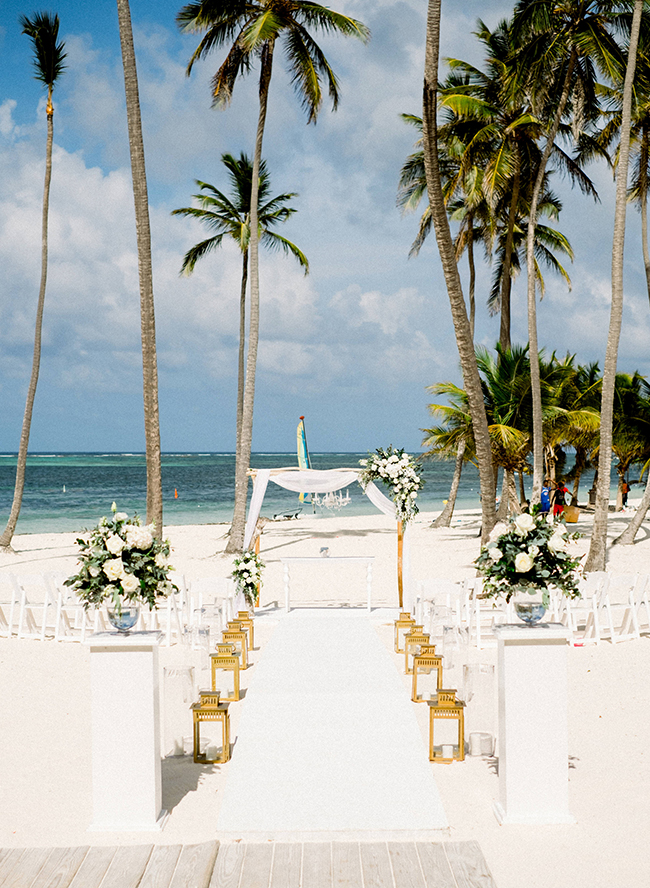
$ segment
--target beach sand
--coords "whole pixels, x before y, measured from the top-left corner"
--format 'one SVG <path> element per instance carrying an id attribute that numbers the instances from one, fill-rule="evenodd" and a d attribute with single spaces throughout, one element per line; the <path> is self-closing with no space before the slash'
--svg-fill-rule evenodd
<path id="1" fill-rule="evenodd" d="M 569 826 L 498 826 L 491 807 L 499 792 L 494 760 L 469 757 L 463 764 L 431 765 L 450 825 L 440 839 L 478 840 L 499 888 L 550 888 L 591 886 L 641 888 L 650 884 L 650 691 L 650 639 L 568 649 L 569 688 L 570 808 L 577 822 Z M 215 825 L 229 765 L 193 765 L 190 755 L 163 760 L 163 805 L 172 812 L 162 833 L 107 834 L 87 831 L 92 817 L 89 652 L 83 644 L 1 638 L 0 643 L 0 847 L 72 846 L 92 844 L 194 843 L 216 838 Z M 257 660 L 264 654 L 264 646 L 282 613 L 275 606 L 284 604 L 282 557 L 317 557 L 324 546 L 334 555 L 373 555 L 373 604 L 396 607 L 396 535 L 393 521 L 383 516 L 346 517 L 344 511 L 330 517 L 311 517 L 267 523 L 262 539 L 262 557 L 266 564 L 260 616 L 256 621 Z M 455 580 L 475 576 L 472 562 L 479 552 L 479 515 L 472 511 L 458 513 L 451 529 L 430 529 L 431 514 L 419 514 L 411 531 L 411 570 L 414 581 L 435 577 Z M 365 565 L 322 565 L 318 562 L 292 565 L 292 603 L 364 605 L 366 598 Z M 174 567 L 189 579 L 228 576 L 232 560 L 223 556 L 225 525 L 166 527 L 172 545 Z M 72 574 L 76 561 L 75 534 L 34 534 L 14 538 L 15 554 L 0 555 L 0 584 L 6 583 L 8 571 L 22 578 L 50 571 Z M 634 547 L 611 547 L 608 568 L 613 573 L 650 573 L 650 524 L 645 524 Z M 160 648 L 161 667 L 179 665 L 191 657 L 200 671 L 200 654 L 176 645 Z M 424 741 L 429 733 L 426 706 L 415 706 Z M 476 662 L 496 663 L 495 648 L 475 653 Z M 612 515 L 610 537 L 616 537 L 628 518 Z M 388 622 L 377 630 L 390 651 L 392 627 Z M 231 706 L 233 736 L 245 701 Z M 577 528 L 588 535 L 591 520 L 583 513 Z M 255 666 L 242 674 L 244 689 L 254 675 Z M 587 537 L 576 543 L 577 551 L 586 551 Z M 124 779 L 128 781 L 128 762 L 124 764 Z"/>

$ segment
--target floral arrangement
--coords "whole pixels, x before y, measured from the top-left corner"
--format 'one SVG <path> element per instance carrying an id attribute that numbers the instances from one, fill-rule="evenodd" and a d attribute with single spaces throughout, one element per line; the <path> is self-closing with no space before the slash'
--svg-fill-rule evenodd
<path id="1" fill-rule="evenodd" d="M 252 550 L 247 550 L 234 558 L 234 568 L 231 576 L 235 580 L 238 590 L 241 591 L 250 607 L 254 606 L 258 595 L 258 591 L 261 586 L 261 572 L 265 565 L 257 554 Z"/>
<path id="2" fill-rule="evenodd" d="M 495 526 L 490 536 L 490 540 L 474 563 L 485 578 L 483 588 L 485 596 L 495 598 L 502 596 L 509 602 L 517 587 L 533 592 L 539 589 L 544 589 L 544 604 L 548 607 L 548 586 L 557 587 L 566 597 L 573 598 L 580 596 L 577 584 L 580 573 L 580 559 L 572 557 L 567 551 L 569 540 L 578 538 L 580 533 L 568 534 L 565 525 L 539 513 L 535 514 L 523 513 L 506 524 L 501 522 Z"/>
<path id="3" fill-rule="evenodd" d="M 123 602 L 145 602 L 152 609 L 156 608 L 159 599 L 179 589 L 169 581 L 169 571 L 173 569 L 168 562 L 170 550 L 169 540 L 161 541 L 154 536 L 153 526 L 143 526 L 137 514 L 130 518 L 127 513 L 117 511 L 117 505 L 112 503 L 112 518 L 102 517 L 97 526 L 90 531 L 87 539 L 79 537 L 76 541 L 81 551 L 79 558 L 79 572 L 65 581 L 65 585 L 73 587 L 87 610 L 91 606 L 99 607 L 104 601 L 111 601 L 119 615 Z"/>
<path id="4" fill-rule="evenodd" d="M 368 459 L 359 460 L 363 470 L 360 474 L 359 481 L 364 491 L 369 482 L 382 481 L 390 488 L 397 513 L 397 518 L 405 523 L 412 519 L 419 511 L 415 501 L 419 491 L 424 483 L 419 473 L 416 461 L 401 449 L 395 449 L 391 445 L 386 449 L 378 448 L 374 454 L 370 454 Z"/>

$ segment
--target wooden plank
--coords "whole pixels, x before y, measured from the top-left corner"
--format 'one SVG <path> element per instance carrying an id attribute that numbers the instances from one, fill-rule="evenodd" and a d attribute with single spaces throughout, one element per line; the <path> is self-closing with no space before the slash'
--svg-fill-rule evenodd
<path id="1" fill-rule="evenodd" d="M 395 888 L 426 888 L 423 877 L 419 859 L 414 843 L 391 843 L 387 845 L 393 873 Z"/>
<path id="2" fill-rule="evenodd" d="M 427 888 L 458 888 L 454 877 L 442 843 L 424 842 L 417 842 L 416 848 Z"/>
<path id="3" fill-rule="evenodd" d="M 90 848 L 70 884 L 71 888 L 99 888 L 104 876 L 117 849 L 112 846 L 96 846 Z"/>
<path id="4" fill-rule="evenodd" d="M 50 855 L 52 849 L 46 848 L 39 848 L 35 849 L 24 849 L 17 863 L 2 882 L 2 888 L 30 888 L 47 859 Z"/>
<path id="5" fill-rule="evenodd" d="M 18 848 L 14 848 L 8 850 L 4 857 L 0 861 L 0 884 L 2 884 L 1 880 L 9 875 L 12 870 L 18 863 L 25 849 Z"/>
<path id="6" fill-rule="evenodd" d="M 332 852 L 330 843 L 304 843 L 303 848 L 302 881 L 303 888 L 331 888 L 332 882 L 332 873 L 331 864 Z"/>
<path id="7" fill-rule="evenodd" d="M 275 843 L 274 852 L 270 888 L 297 888 L 301 883 L 302 857 L 302 843 L 296 842 L 292 843 Z"/>
<path id="8" fill-rule="evenodd" d="M 182 849 L 181 845 L 158 845 L 153 848 L 139 888 L 169 888 Z"/>
<path id="9" fill-rule="evenodd" d="M 119 847 L 110 863 L 104 879 L 101 884 L 101 888 L 137 888 L 145 870 L 153 848 L 153 845 L 135 845 L 133 846 L 123 846 Z"/>
<path id="10" fill-rule="evenodd" d="M 457 884 L 458 888 L 497 888 L 478 843 L 474 840 L 463 842 L 446 842 L 443 846 Z"/>
<path id="11" fill-rule="evenodd" d="M 273 855 L 273 844 L 269 842 L 264 844 L 246 844 L 240 884 L 240 888 L 268 888 L 270 880 Z"/>
<path id="12" fill-rule="evenodd" d="M 359 846 L 358 842 L 332 842 L 332 886 L 341 886 L 341 888 L 360 888 L 362 881 Z"/>
<path id="13" fill-rule="evenodd" d="M 39 873 L 31 888 L 68 888 L 88 851 L 88 846 L 69 848 L 59 848 L 53 849 L 43 868 Z"/>
<path id="14" fill-rule="evenodd" d="M 360 843 L 360 854 L 364 888 L 394 888 L 394 884 L 388 851 L 386 843 L 365 843 Z"/>
<path id="15" fill-rule="evenodd" d="M 169 888 L 208 888 L 219 848 L 219 844 L 216 840 L 200 844 L 183 846 L 171 883 Z"/>
<path id="16" fill-rule="evenodd" d="M 222 843 L 218 849 L 218 853 L 210 882 L 210 888 L 239 888 L 242 867 L 244 858 L 245 850 L 244 846 L 240 843 Z"/>

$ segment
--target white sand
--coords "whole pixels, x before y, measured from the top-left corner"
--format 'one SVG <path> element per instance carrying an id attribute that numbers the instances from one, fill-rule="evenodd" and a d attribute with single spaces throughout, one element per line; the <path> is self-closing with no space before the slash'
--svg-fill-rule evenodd
<path id="1" fill-rule="evenodd" d="M 570 725 L 570 807 L 578 822 L 575 826 L 537 827 L 498 826 L 491 805 L 498 796 L 498 779 L 488 760 L 468 758 L 463 764 L 431 765 L 450 826 L 447 838 L 478 840 L 499 888 L 549 888 L 595 886 L 646 888 L 650 879 L 650 701 L 650 638 L 637 641 L 569 649 Z M 81 644 L 0 639 L 0 847 L 66 846 L 87 844 L 194 843 L 217 837 L 216 822 L 229 766 L 194 766 L 189 756 L 163 761 L 164 805 L 172 811 L 164 831 L 158 834 L 106 834 L 86 832 L 91 819 L 88 650 Z M 396 604 L 396 537 L 393 522 L 382 516 L 347 518 L 343 512 L 332 518 L 308 518 L 266 525 L 261 552 L 267 565 L 262 596 L 263 612 L 256 620 L 256 640 L 262 648 L 252 659 L 258 661 L 279 617 L 270 603 L 283 600 L 281 556 L 318 556 L 321 546 L 328 546 L 332 555 L 375 555 L 373 600 L 378 604 Z M 477 513 L 462 513 L 459 524 L 447 530 L 429 529 L 430 514 L 419 516 L 412 533 L 412 572 L 415 580 L 441 576 L 456 580 L 475 574 L 471 564 L 479 550 Z M 232 559 L 221 556 L 225 526 L 168 527 L 176 569 L 190 578 L 229 575 Z M 21 577 L 46 571 L 73 573 L 75 565 L 74 533 L 18 536 L 13 544 L 17 554 L 0 556 L 0 585 L 10 570 Z M 365 601 L 365 568 L 346 569 L 317 562 L 292 569 L 292 599 L 324 604 L 333 598 L 359 605 Z M 608 568 L 615 573 L 650 573 L 650 526 L 645 524 L 634 547 L 612 548 Z M 161 649 L 161 665 L 177 665 L 188 655 L 181 645 Z M 424 739 L 428 734 L 426 707 L 413 704 Z M 234 737 L 246 700 L 231 706 Z M 610 536 L 618 535 L 627 518 L 612 515 Z M 379 626 L 380 636 L 390 650 L 392 626 Z M 476 654 L 479 662 L 496 662 L 495 649 Z M 244 688 L 254 674 L 255 666 L 242 674 Z M 589 530 L 589 521 L 582 515 L 578 530 Z"/>

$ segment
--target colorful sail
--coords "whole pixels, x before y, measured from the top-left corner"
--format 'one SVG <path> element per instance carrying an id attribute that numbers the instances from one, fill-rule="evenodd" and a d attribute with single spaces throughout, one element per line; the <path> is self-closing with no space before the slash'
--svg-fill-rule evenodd
<path id="1" fill-rule="evenodd" d="M 311 468 L 311 466 L 307 444 L 304 420 L 304 416 L 301 416 L 297 429 L 297 448 L 298 464 L 300 469 L 306 469 Z M 305 503 L 311 502 L 311 495 L 308 493 L 299 493 L 299 501 Z"/>

